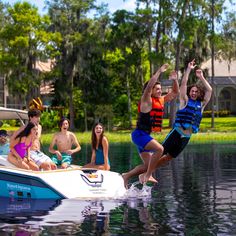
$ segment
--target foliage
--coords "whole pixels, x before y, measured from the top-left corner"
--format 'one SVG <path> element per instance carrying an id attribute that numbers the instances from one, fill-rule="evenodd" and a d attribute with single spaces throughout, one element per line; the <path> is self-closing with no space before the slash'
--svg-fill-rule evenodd
<path id="1" fill-rule="evenodd" d="M 35 7 L 28 2 L 17 2 L 13 7 L 0 4 L 0 60 L 1 72 L 6 80 L 10 93 L 24 105 L 34 95 L 39 95 L 39 86 L 43 80 L 52 82 L 54 86 L 54 93 L 51 97 L 53 106 L 63 106 L 71 120 L 72 128 L 82 131 L 90 129 L 95 120 L 102 119 L 110 129 L 114 125 L 124 129 L 133 127 L 137 112 L 137 103 L 140 98 L 143 85 L 160 65 L 165 62 L 171 64 L 171 68 L 179 71 L 183 74 L 188 62 L 194 58 L 198 66 L 214 52 L 210 46 L 214 45 L 217 52 L 213 55 L 221 59 L 227 60 L 229 65 L 236 56 L 235 51 L 235 12 L 231 9 L 222 22 L 224 0 L 208 0 L 200 1 L 172 0 L 160 1 L 136 0 L 136 11 L 119 10 L 110 15 L 104 4 L 97 6 L 95 0 L 49 0 L 45 2 L 48 7 L 48 14 L 41 16 Z M 37 61 L 49 59 L 53 59 L 55 65 L 51 72 L 42 74 L 38 73 L 35 66 Z M 215 22 L 221 27 L 216 33 L 211 25 Z M 90 10 L 95 10 L 95 17 L 89 17 Z M 190 73 L 190 82 L 195 82 L 195 77 Z M 172 118 L 175 109 L 171 109 L 170 113 Z M 219 116 L 227 114 L 227 112 L 220 112 Z M 45 118 L 45 125 L 50 127 Z"/>
<path id="2" fill-rule="evenodd" d="M 41 115 L 41 117 L 40 122 L 43 128 L 43 130 L 53 130 L 58 129 L 58 124 L 60 119 L 60 115 L 58 111 L 52 110 L 48 111 L 44 111 Z"/>
<path id="3" fill-rule="evenodd" d="M 230 111 L 228 110 L 223 110 L 219 111 L 214 111 L 214 115 L 217 117 L 228 117 L 230 115 Z M 209 111 L 204 111 L 203 113 L 203 117 L 211 117 L 212 115 L 212 111 L 211 110 Z"/>

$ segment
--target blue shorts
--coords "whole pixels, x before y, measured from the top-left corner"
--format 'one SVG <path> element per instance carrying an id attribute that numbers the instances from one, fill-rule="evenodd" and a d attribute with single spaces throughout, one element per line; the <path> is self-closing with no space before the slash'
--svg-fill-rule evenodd
<path id="1" fill-rule="evenodd" d="M 154 138 L 150 136 L 150 134 L 144 131 L 139 129 L 135 129 L 131 134 L 132 141 L 137 147 L 139 153 L 146 152 L 150 152 L 153 150 L 147 150 L 146 151 L 145 146 Z"/>
<path id="2" fill-rule="evenodd" d="M 52 157 L 52 161 L 57 165 L 61 165 L 63 163 L 68 163 L 66 164 L 70 165 L 72 161 L 72 159 L 71 155 L 65 153 L 61 153 L 62 157 L 62 160 L 58 160 L 57 154 L 56 156 L 55 153 Z"/>

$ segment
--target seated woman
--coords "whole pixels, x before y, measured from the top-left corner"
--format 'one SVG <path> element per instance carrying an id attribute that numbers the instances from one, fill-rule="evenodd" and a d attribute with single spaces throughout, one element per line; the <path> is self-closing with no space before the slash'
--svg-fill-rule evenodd
<path id="1" fill-rule="evenodd" d="M 11 139 L 10 144 L 10 151 L 8 155 L 8 161 L 14 165 L 19 168 L 38 171 L 39 167 L 30 159 L 30 145 L 31 147 L 33 141 L 37 136 L 37 125 L 36 125 L 30 121 L 25 127 L 15 138 Z"/>
<path id="2" fill-rule="evenodd" d="M 92 143 L 92 153 L 91 162 L 82 167 L 87 168 L 93 168 L 103 170 L 110 170 L 110 162 L 108 157 L 108 153 L 109 145 L 107 137 L 104 134 L 104 128 L 102 124 L 100 123 L 96 123 L 93 127 L 92 131 L 92 135 L 91 139 Z"/>

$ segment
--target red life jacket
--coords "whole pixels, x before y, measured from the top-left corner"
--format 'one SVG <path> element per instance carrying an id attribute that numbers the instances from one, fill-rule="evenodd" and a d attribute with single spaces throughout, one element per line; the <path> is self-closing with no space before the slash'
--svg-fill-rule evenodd
<path id="1" fill-rule="evenodd" d="M 150 114 L 152 122 L 152 132 L 161 132 L 162 128 L 162 123 L 164 112 L 164 98 L 163 96 L 159 98 L 153 98 L 152 96 L 152 111 L 151 109 Z"/>
<path id="2" fill-rule="evenodd" d="M 162 123 L 164 111 L 164 97 L 157 98 L 153 98 L 152 96 L 152 109 L 149 113 L 149 117 L 147 121 L 144 123 L 143 124 L 139 123 L 139 127 L 145 127 L 145 130 L 150 130 L 145 126 L 149 126 L 151 123 L 151 131 L 154 132 L 161 132 L 162 128 Z M 138 111 L 140 114 L 140 102 L 138 105 Z M 145 118 L 147 119 L 147 117 Z"/>

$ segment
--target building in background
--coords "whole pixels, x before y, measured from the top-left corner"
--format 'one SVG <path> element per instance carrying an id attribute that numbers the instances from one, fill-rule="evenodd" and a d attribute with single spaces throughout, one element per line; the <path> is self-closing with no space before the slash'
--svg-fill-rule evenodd
<path id="1" fill-rule="evenodd" d="M 5 107 L 11 108 L 22 109 L 23 107 L 22 103 L 19 103 L 19 99 L 8 92 L 8 90 L 4 76 L 0 76 L 0 106 Z M 49 106 L 53 98 L 54 90 L 52 82 L 50 82 L 42 81 L 41 85 L 39 87 L 35 87 L 33 90 L 33 94 L 32 98 L 36 97 L 40 97 L 44 104 Z M 39 73 L 46 73 L 51 71 L 55 64 L 53 60 L 48 60 L 44 62 L 40 61 L 37 61 L 34 69 L 36 74 Z"/>

